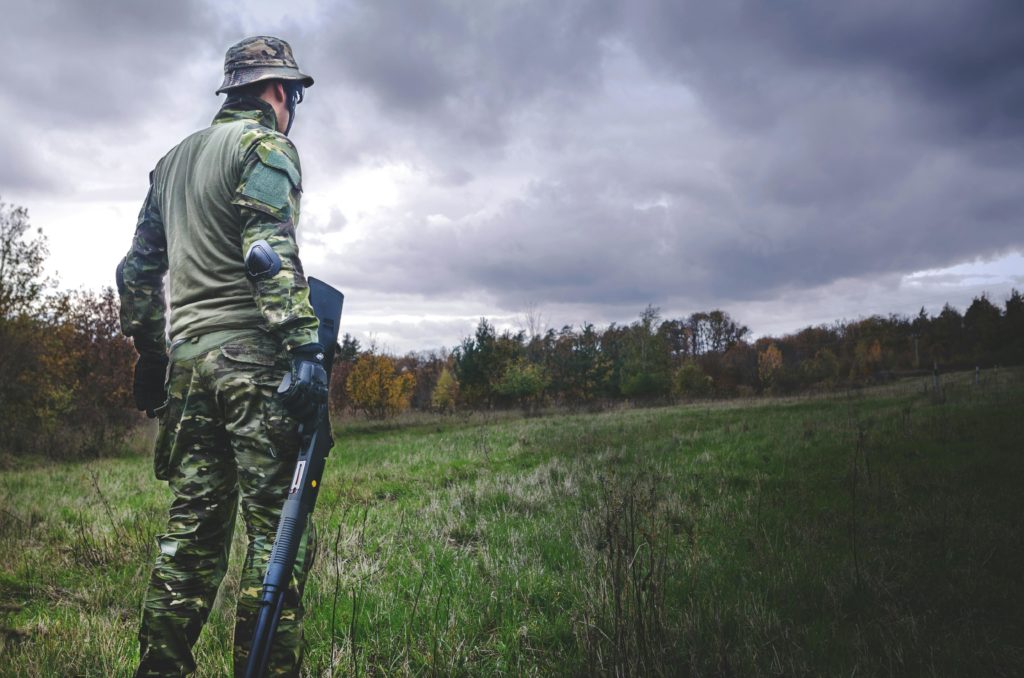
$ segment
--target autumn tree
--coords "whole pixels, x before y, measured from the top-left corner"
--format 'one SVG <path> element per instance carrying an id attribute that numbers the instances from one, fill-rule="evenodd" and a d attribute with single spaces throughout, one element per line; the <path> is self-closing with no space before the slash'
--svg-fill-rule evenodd
<path id="1" fill-rule="evenodd" d="M 117 445 L 127 431 L 140 420 L 132 405 L 132 368 L 136 355 L 132 342 L 121 334 L 119 319 L 119 300 L 111 286 L 99 292 L 79 291 L 59 295 L 53 302 L 61 311 L 62 323 L 57 326 L 62 340 L 61 352 L 66 360 L 62 381 L 73 395 L 62 413 L 62 429 L 72 437 L 64 443 L 76 446 L 75 456 L 97 456 Z"/>
<path id="2" fill-rule="evenodd" d="M 343 335 L 334 359 L 329 390 L 329 407 L 332 412 L 340 413 L 349 407 L 347 388 L 347 380 L 352 368 L 360 354 L 360 342 L 347 332 Z"/>
<path id="3" fill-rule="evenodd" d="M 767 348 L 758 354 L 758 377 L 762 385 L 766 388 L 770 390 L 774 384 L 776 378 L 783 366 L 783 359 L 782 354 L 778 347 L 775 343 L 770 343 Z"/>
<path id="4" fill-rule="evenodd" d="M 26 209 L 0 202 L 0 423 L 0 448 L 21 452 L 37 447 L 54 426 L 62 403 L 69 402 L 70 394 L 62 380 L 65 356 L 60 352 L 60 338 L 44 319 L 45 293 L 48 283 L 43 273 L 43 265 L 48 252 L 46 240 L 40 229 L 31 229 Z"/>
<path id="5" fill-rule="evenodd" d="M 412 409 L 425 410 L 433 409 L 432 400 L 435 388 L 443 370 L 450 367 L 450 357 L 447 351 L 443 349 L 439 351 L 416 351 L 408 353 L 396 361 L 396 368 L 400 371 L 407 371 L 415 376 L 415 384 L 411 398 L 410 405 Z"/>
<path id="6" fill-rule="evenodd" d="M 26 210 L 0 203 L 0 449 L 20 454 L 38 451 L 54 458 L 97 456 L 117 449 L 126 432 L 140 420 L 131 405 L 131 374 L 135 353 L 130 342 L 120 334 L 119 301 L 111 287 L 100 291 L 52 292 L 52 283 L 42 274 L 48 247 L 42 232 L 30 227 Z"/>
<path id="7" fill-rule="evenodd" d="M 881 363 L 882 359 L 882 350 L 880 341 L 877 339 L 868 339 L 864 338 L 857 342 L 854 351 L 854 358 L 850 373 L 852 379 L 862 378 L 871 376 Z"/>
<path id="8" fill-rule="evenodd" d="M 408 408 L 415 383 L 415 377 L 410 373 L 396 370 L 394 361 L 388 356 L 371 352 L 366 352 L 358 358 L 352 368 L 346 381 L 348 399 L 354 409 L 362 412 L 370 419 L 384 419 L 392 417 Z"/>
<path id="9" fill-rule="evenodd" d="M 827 348 L 822 348 L 815 353 L 814 357 L 800 363 L 800 372 L 805 384 L 821 384 L 832 386 L 838 376 L 840 368 L 838 359 L 834 352 Z"/>
<path id="10" fill-rule="evenodd" d="M 431 397 L 431 406 L 436 410 L 445 413 L 449 413 L 455 410 L 458 401 L 459 393 L 459 385 L 452 372 L 449 368 L 445 367 L 438 378 Z"/>

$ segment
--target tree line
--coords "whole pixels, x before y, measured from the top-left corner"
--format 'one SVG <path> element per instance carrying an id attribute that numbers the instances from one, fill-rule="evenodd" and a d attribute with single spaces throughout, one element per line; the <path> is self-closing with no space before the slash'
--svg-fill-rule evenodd
<path id="1" fill-rule="evenodd" d="M 413 408 L 447 411 L 459 408 L 478 409 L 518 407 L 529 413 L 545 405 L 592 408 L 616 402 L 665 403 L 679 400 L 789 394 L 869 384 L 929 372 L 1024 363 L 1024 297 L 1015 289 L 999 307 L 985 293 L 975 298 L 963 314 L 947 303 L 936 316 L 922 310 L 914 317 L 895 314 L 814 326 L 783 336 L 751 339 L 749 330 L 722 310 L 694 313 L 684 318 L 662 318 L 657 308 L 647 307 L 635 322 L 598 328 L 588 323 L 537 333 L 508 329 L 499 332 L 488 319 L 481 319 L 473 335 L 464 338 L 451 353 L 410 354 L 393 362 L 393 374 L 412 374 L 415 388 L 409 399 Z"/>
<path id="2" fill-rule="evenodd" d="M 131 400 L 132 367 L 135 353 L 131 343 L 120 334 L 118 299 L 110 287 L 100 292 L 57 290 L 55 281 L 44 276 L 43 267 L 48 252 L 46 240 L 40 230 L 31 228 L 26 210 L 0 202 L 0 452 L 11 454 L 38 453 L 60 459 L 102 455 L 122 444 L 125 434 L 139 421 Z"/>
<path id="3" fill-rule="evenodd" d="M 394 356 L 344 335 L 336 363 L 330 401 L 333 412 L 385 419 L 408 409 L 443 412 L 514 407 L 531 414 L 546 406 L 595 409 L 619 402 L 652 403 L 824 390 L 871 383 L 934 370 L 948 370 L 1024 363 L 1024 297 L 1015 289 L 999 306 L 983 293 L 962 313 L 947 303 L 938 314 L 876 316 L 811 327 L 780 337 L 751 338 L 749 329 L 721 309 L 664 319 L 658 308 L 647 306 L 634 322 L 600 328 L 590 323 L 542 331 L 536 328 L 498 330 L 486 317 L 453 349 Z M 131 404 L 132 344 L 120 334 L 115 291 L 61 291 L 42 272 L 48 249 L 42 232 L 31 228 L 25 209 L 0 203 L 0 452 L 42 452 L 58 458 L 98 454 L 118 446 L 128 432 L 142 420 Z"/>

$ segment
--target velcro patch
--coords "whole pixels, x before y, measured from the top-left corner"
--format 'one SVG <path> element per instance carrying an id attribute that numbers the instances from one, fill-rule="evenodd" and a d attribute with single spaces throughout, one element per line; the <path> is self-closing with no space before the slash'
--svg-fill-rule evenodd
<path id="1" fill-rule="evenodd" d="M 276 209 L 282 209 L 288 204 L 288 200 L 292 186 L 292 182 L 286 172 L 264 164 L 260 162 L 255 164 L 240 192 L 241 194 L 268 205 Z"/>
<path id="2" fill-rule="evenodd" d="M 285 172 L 291 182 L 296 188 L 300 188 L 301 180 L 300 173 L 292 159 L 284 152 L 267 144 L 262 144 L 257 147 L 257 155 L 262 163 L 266 165 Z"/>

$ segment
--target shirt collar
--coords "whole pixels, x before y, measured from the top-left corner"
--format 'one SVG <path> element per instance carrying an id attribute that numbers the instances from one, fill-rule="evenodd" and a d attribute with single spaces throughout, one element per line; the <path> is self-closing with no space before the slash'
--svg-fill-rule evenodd
<path id="1" fill-rule="evenodd" d="M 217 124 L 241 120 L 250 120 L 258 123 L 273 130 L 277 130 L 277 120 L 275 111 L 270 104 L 258 98 L 252 97 L 229 97 L 213 119 L 213 124 Z"/>

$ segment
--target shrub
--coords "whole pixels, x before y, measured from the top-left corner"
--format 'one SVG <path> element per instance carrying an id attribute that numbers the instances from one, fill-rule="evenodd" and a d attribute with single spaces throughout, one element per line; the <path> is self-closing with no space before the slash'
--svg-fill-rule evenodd
<path id="1" fill-rule="evenodd" d="M 518 360 L 507 367 L 499 380 L 494 387 L 495 392 L 501 396 L 514 402 L 528 412 L 535 411 L 542 401 L 544 392 L 550 382 L 543 366 Z"/>
<path id="2" fill-rule="evenodd" d="M 702 398 L 710 396 L 713 390 L 713 383 L 711 377 L 705 374 L 698 364 L 689 360 L 676 371 L 673 384 L 676 395 L 686 398 Z"/>
<path id="3" fill-rule="evenodd" d="M 388 356 L 367 352 L 358 358 L 346 381 L 349 401 L 354 409 L 362 412 L 372 419 L 384 419 L 392 417 L 408 408 L 415 384 L 415 377 L 410 373 L 396 371 L 394 361 Z"/>
<path id="4" fill-rule="evenodd" d="M 641 371 L 625 375 L 620 386 L 623 395 L 629 398 L 644 400 L 650 400 L 666 397 L 670 393 L 671 383 L 668 374 L 660 372 Z"/>

